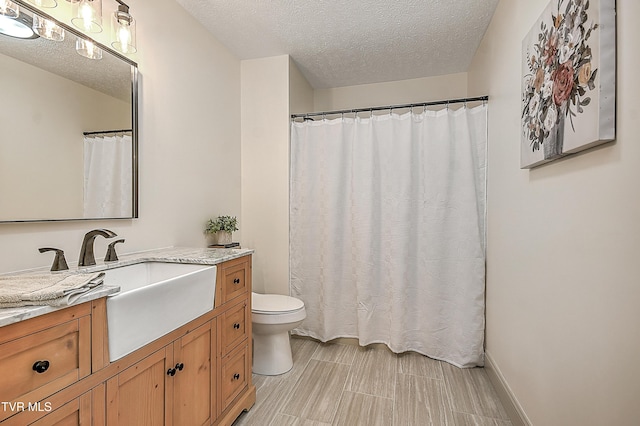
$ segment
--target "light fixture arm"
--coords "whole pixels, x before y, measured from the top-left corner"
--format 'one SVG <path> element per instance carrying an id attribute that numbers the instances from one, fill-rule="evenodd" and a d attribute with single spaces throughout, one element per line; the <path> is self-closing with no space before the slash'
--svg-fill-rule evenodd
<path id="1" fill-rule="evenodd" d="M 120 6 L 121 6 L 125 7 L 126 8 L 126 12 L 128 13 L 129 7 L 127 4 L 120 0 L 114 0 L 120 5 L 118 8 L 120 11 Z"/>
<path id="2" fill-rule="evenodd" d="M 132 18 L 130 14 L 129 13 L 129 6 L 122 1 L 121 0 L 117 0 L 115 1 L 119 4 L 116 13 L 117 21 L 123 24 L 126 23 L 127 25 L 131 23 Z"/>

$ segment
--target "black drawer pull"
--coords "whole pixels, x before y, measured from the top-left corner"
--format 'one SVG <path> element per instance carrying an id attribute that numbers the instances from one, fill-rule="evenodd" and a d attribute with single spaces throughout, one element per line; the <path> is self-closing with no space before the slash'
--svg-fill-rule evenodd
<path id="1" fill-rule="evenodd" d="M 184 367 L 184 364 L 182 363 L 178 363 L 175 365 L 175 369 L 179 371 L 182 371 Z"/>
<path id="2" fill-rule="evenodd" d="M 233 326 L 234 329 L 240 329 L 240 324 L 238 323 L 234 323 Z"/>
<path id="3" fill-rule="evenodd" d="M 176 369 L 174 368 L 170 368 L 169 370 L 168 368 L 167 375 L 172 376 L 174 376 L 176 373 Z"/>
<path id="4" fill-rule="evenodd" d="M 39 361 L 35 362 L 32 368 L 32 369 L 38 373 L 43 373 L 47 371 L 50 365 L 49 361 L 45 360 L 41 361 Z"/>
<path id="5" fill-rule="evenodd" d="M 238 380 L 240 379 L 240 375 L 239 373 L 235 373 L 233 376 L 233 380 Z"/>
<path id="6" fill-rule="evenodd" d="M 238 284 L 240 283 L 240 279 L 238 278 L 234 278 L 233 282 L 234 284 Z"/>

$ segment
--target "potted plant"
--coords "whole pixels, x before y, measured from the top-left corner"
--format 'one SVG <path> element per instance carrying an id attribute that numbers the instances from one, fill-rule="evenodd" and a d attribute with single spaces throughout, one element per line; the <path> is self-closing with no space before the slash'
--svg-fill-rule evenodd
<path id="1" fill-rule="evenodd" d="M 207 223 L 205 230 L 205 234 L 213 235 L 215 239 L 214 244 L 224 245 L 232 242 L 232 232 L 236 231 L 238 230 L 237 223 L 237 218 L 234 216 L 219 216 L 215 219 L 210 219 Z"/>

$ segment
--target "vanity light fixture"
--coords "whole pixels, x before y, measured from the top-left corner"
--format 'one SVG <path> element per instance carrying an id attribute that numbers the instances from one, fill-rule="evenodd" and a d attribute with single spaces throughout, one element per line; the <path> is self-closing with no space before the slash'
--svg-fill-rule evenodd
<path id="1" fill-rule="evenodd" d="M 4 16 L 8 18 L 12 18 L 14 19 L 18 17 L 20 13 L 19 6 L 15 3 L 11 1 L 7 0 L 0 0 L 0 15 Z"/>
<path id="2" fill-rule="evenodd" d="M 129 12 L 129 6 L 119 0 L 115 0 L 119 4 L 117 9 L 112 16 L 112 25 L 111 44 L 113 48 L 123 53 L 128 54 L 134 53 L 137 51 L 136 44 L 136 22 Z"/>
<path id="3" fill-rule="evenodd" d="M 82 30 L 89 33 L 97 33 L 102 32 L 102 0 L 81 0 L 76 2 L 72 1 L 74 4 L 74 11 L 73 15 L 75 16 L 71 21 L 73 25 Z"/>
<path id="4" fill-rule="evenodd" d="M 64 29 L 51 20 L 43 18 L 36 14 L 33 14 L 33 24 L 32 28 L 35 33 L 44 38 L 55 41 L 64 41 L 65 33 Z"/>
<path id="5" fill-rule="evenodd" d="M 38 7 L 45 8 L 54 8 L 58 5 L 56 0 L 26 0 L 30 3 Z"/>
<path id="6" fill-rule="evenodd" d="M 102 50 L 98 47 L 91 41 L 84 39 L 78 38 L 76 41 L 76 50 L 80 55 L 90 59 L 98 60 L 102 59 Z"/>
<path id="7" fill-rule="evenodd" d="M 11 18 L 0 14 L 0 34 L 23 39 L 34 39 L 40 37 L 32 30 L 32 19 L 23 13 L 22 13 L 16 18 Z"/>

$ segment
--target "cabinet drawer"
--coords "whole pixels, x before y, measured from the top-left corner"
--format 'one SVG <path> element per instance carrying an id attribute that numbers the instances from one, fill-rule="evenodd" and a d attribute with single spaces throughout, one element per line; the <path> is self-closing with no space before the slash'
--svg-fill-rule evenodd
<path id="1" fill-rule="evenodd" d="M 222 346 L 221 348 L 223 356 L 245 339 L 247 336 L 247 323 L 250 321 L 247 303 L 248 302 L 245 301 L 232 308 L 223 314 L 220 321 L 221 327 Z"/>
<path id="2" fill-rule="evenodd" d="M 42 402 L 34 403 L 24 411 L 8 419 L 3 425 L 12 426 L 22 426 L 26 425 L 35 426 L 70 426 L 91 425 L 92 414 L 91 410 L 92 402 L 92 391 L 90 391 L 70 401 L 59 407 L 55 407 L 49 402 Z M 103 425 L 96 416 L 96 421 L 93 425 Z"/>
<path id="3" fill-rule="evenodd" d="M 90 317 L 86 316 L 52 327 L 0 345 L 0 371 L 2 371 L 2 383 L 0 387 L 0 401 L 16 401 L 33 402 L 38 401 L 56 392 L 90 374 L 91 364 L 90 329 Z M 7 416 L 0 410 L 0 420 Z"/>
<path id="4" fill-rule="evenodd" d="M 244 257 L 223 263 L 219 269 L 220 271 L 219 282 L 221 289 L 221 295 L 220 305 L 236 297 L 246 293 L 251 286 L 251 266 L 250 257 Z"/>
<path id="5" fill-rule="evenodd" d="M 245 342 L 228 356 L 222 360 L 221 378 L 222 400 L 222 412 L 226 409 L 248 384 L 249 366 L 248 346 Z"/>

